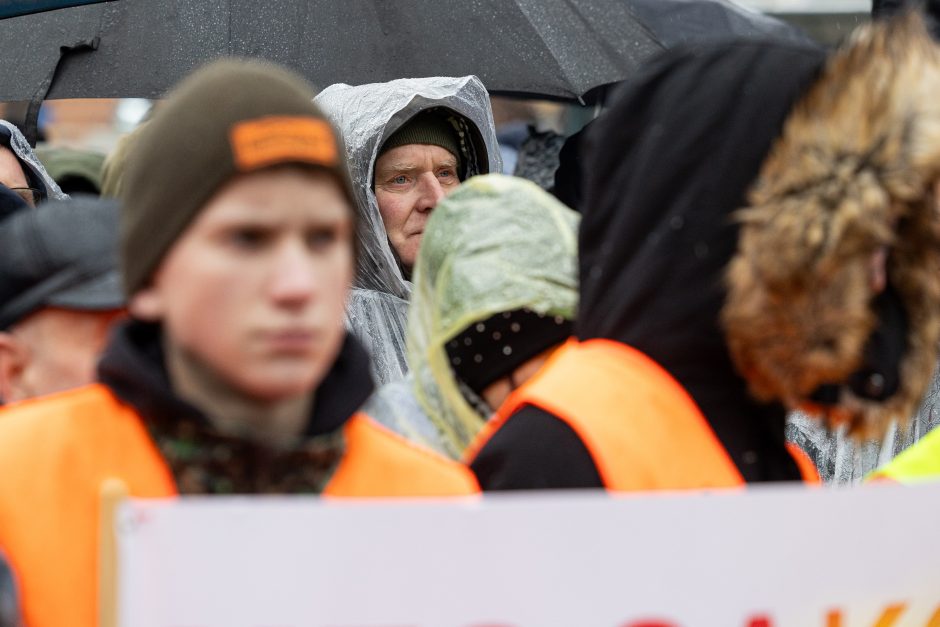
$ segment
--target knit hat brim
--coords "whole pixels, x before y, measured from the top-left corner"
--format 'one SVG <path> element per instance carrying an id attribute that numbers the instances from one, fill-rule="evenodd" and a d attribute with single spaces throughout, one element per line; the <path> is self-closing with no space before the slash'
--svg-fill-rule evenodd
<path id="1" fill-rule="evenodd" d="M 444 113 L 435 109 L 431 109 L 420 112 L 403 125 L 385 141 L 379 151 L 378 156 L 395 148 L 407 145 L 415 144 L 434 145 L 448 150 L 459 162 L 461 153 L 455 128 L 448 120 Z"/>

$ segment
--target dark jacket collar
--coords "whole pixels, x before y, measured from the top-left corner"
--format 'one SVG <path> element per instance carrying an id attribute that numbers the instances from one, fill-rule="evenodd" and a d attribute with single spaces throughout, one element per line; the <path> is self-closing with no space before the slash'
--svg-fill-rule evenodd
<path id="1" fill-rule="evenodd" d="M 207 420 L 199 409 L 178 398 L 172 389 L 165 365 L 160 325 L 131 320 L 117 327 L 98 367 L 98 379 L 111 389 L 118 398 L 134 407 L 146 421 L 175 420 L 185 418 L 205 424 Z M 306 437 L 314 437 L 335 431 L 360 408 L 373 391 L 374 387 L 369 368 L 369 359 L 365 351 L 351 335 L 347 334 L 342 348 L 333 366 L 316 391 L 314 406 L 305 433 Z"/>

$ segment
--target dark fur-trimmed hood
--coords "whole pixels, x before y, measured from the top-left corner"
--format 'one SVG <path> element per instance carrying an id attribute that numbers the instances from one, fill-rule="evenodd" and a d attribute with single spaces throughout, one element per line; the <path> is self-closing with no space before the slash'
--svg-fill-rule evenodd
<path id="1" fill-rule="evenodd" d="M 574 330 L 579 339 L 606 338 L 632 346 L 663 366 L 692 396 L 747 481 L 795 480 L 801 476 L 785 446 L 785 409 L 782 404 L 755 400 L 733 363 L 719 322 L 726 291 L 723 280 L 728 264 L 737 249 L 739 225 L 731 216 L 746 203 L 746 193 L 795 103 L 815 80 L 828 55 L 817 46 L 754 40 L 672 48 L 628 82 L 586 134 L 583 217 L 579 235 L 580 304 Z"/>
<path id="2" fill-rule="evenodd" d="M 940 333 L 940 215 L 935 193 L 940 165 L 940 49 L 929 37 L 920 15 L 912 13 L 890 21 L 866 25 L 828 59 L 824 71 L 791 112 L 741 210 L 738 249 L 727 271 L 727 296 L 721 320 L 734 362 L 757 398 L 824 413 L 831 424 L 845 423 L 860 434 L 879 434 L 891 419 L 909 418 L 927 387 L 935 364 Z M 866 343 L 879 322 L 873 308 L 872 259 L 882 247 L 888 247 L 887 279 L 903 300 L 909 326 L 906 349 L 900 365 L 900 390 L 882 403 L 860 399 L 843 386 L 837 406 L 822 412 L 808 398 L 821 385 L 844 382 L 861 364 Z"/>

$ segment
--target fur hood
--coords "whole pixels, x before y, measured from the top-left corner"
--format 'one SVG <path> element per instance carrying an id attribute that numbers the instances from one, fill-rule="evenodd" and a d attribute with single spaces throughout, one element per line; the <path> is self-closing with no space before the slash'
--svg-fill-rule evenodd
<path id="1" fill-rule="evenodd" d="M 892 419 L 905 420 L 912 415 L 929 382 L 936 362 L 940 335 L 940 212 L 936 192 L 940 169 L 940 53 L 918 13 L 910 13 L 893 20 L 866 25 L 828 59 L 821 74 L 790 112 L 748 195 L 745 208 L 737 214 L 740 227 L 738 247 L 726 274 L 727 295 L 720 319 L 734 363 L 756 397 L 819 413 L 833 426 L 846 422 L 854 433 L 878 436 Z M 879 322 L 871 304 L 876 296 L 871 277 L 872 259 L 887 246 L 887 280 L 902 299 L 908 322 L 908 337 L 900 368 L 900 389 L 884 402 L 864 401 L 842 386 L 837 406 L 825 412 L 808 400 L 820 385 L 843 382 L 860 367 L 866 343 Z"/>

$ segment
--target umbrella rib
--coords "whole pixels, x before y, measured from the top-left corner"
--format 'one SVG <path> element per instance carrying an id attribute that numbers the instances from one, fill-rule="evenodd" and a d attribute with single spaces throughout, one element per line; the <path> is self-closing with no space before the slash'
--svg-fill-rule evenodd
<path id="1" fill-rule="evenodd" d="M 574 74 L 578 74 L 578 68 L 569 69 L 565 67 L 554 48 L 549 44 L 544 35 L 531 19 L 524 0 L 516 0 L 515 5 L 525 18 L 528 24 L 544 43 L 558 70 L 575 97 L 581 102 L 581 92 L 585 91 L 585 88 Z M 628 5 L 628 0 L 624 0 L 624 4 L 630 14 L 634 24 L 646 35 L 649 41 L 661 50 L 667 49 L 661 40 L 642 23 Z M 615 50 L 602 38 L 597 38 L 599 48 L 610 65 L 621 68 L 622 64 L 619 60 L 620 54 Z M 590 31 L 590 23 L 587 19 L 574 0 L 562 0 L 564 4 L 585 30 Z"/>
<path id="2" fill-rule="evenodd" d="M 226 56 L 232 57 L 232 16 L 233 12 L 232 7 L 232 0 L 227 0 L 227 15 L 226 52 Z"/>
<path id="3" fill-rule="evenodd" d="M 623 5 L 625 9 L 630 15 L 634 24 L 646 34 L 650 41 L 657 45 L 662 52 L 668 48 L 660 39 L 640 18 L 636 13 L 632 5 L 629 1 L 624 1 Z M 610 50 L 610 46 L 604 40 L 603 45 L 608 51 L 612 58 L 617 58 L 616 52 Z M 582 15 L 580 9 L 572 7 L 579 15 Z M 571 0 L 567 0 L 569 4 L 573 4 Z"/>
<path id="4" fill-rule="evenodd" d="M 623 0 L 623 5 L 625 9 L 630 15 L 634 23 L 647 37 L 650 41 L 658 47 L 660 52 L 666 50 L 666 46 L 647 26 L 636 14 L 628 0 Z M 605 38 L 599 38 L 600 45 L 604 50 L 612 64 L 617 65 L 618 54 L 607 41 Z M 581 10 L 576 4 L 574 0 L 565 0 L 567 4 L 571 7 L 572 11 L 578 15 L 582 22 L 586 23 L 586 20 Z M 579 100 L 583 106 L 585 104 L 579 95 Z"/>
<path id="5" fill-rule="evenodd" d="M 565 67 L 559 58 L 556 52 L 546 39 L 544 35 L 531 19 L 522 2 L 516 1 L 514 4 L 523 15 L 528 25 L 537 35 L 544 45 L 572 94 L 580 100 L 581 96 L 582 87 L 579 82 L 575 81 Z"/>

